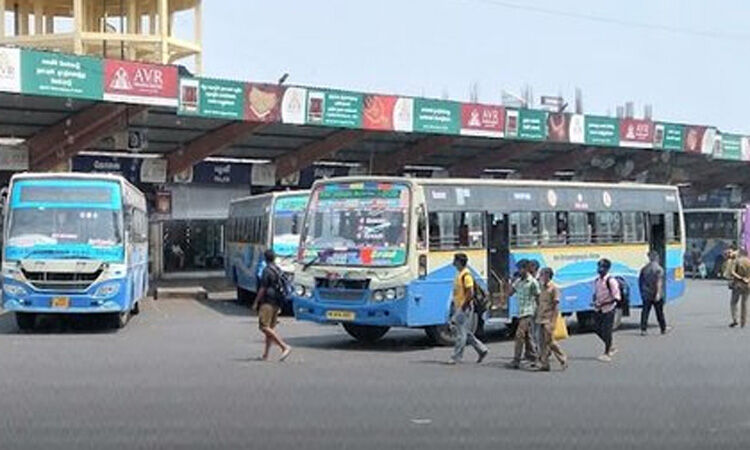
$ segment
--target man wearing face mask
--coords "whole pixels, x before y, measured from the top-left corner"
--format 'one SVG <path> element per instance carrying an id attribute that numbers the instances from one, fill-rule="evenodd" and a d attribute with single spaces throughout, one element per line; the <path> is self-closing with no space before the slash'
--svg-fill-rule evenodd
<path id="1" fill-rule="evenodd" d="M 604 353 L 597 358 L 600 362 L 611 362 L 611 358 L 616 353 L 616 349 L 612 344 L 612 337 L 615 312 L 616 307 L 621 298 L 620 288 L 618 283 L 609 273 L 611 266 L 611 261 L 607 259 L 600 259 L 597 265 L 598 276 L 595 282 L 593 305 L 595 310 L 596 330 L 596 334 L 604 342 Z"/>

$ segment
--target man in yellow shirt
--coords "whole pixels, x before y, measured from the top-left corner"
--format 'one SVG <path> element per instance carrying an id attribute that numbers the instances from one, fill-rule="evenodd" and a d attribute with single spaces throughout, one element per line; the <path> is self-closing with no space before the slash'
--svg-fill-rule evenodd
<path id="1" fill-rule="evenodd" d="M 467 343 L 473 347 L 478 354 L 477 363 L 481 363 L 488 353 L 487 347 L 477 339 L 471 330 L 474 317 L 474 280 L 468 268 L 468 256 L 463 253 L 457 253 L 454 257 L 453 265 L 457 270 L 457 274 L 454 280 L 453 293 L 453 312 L 450 323 L 455 341 L 454 352 L 448 364 L 455 364 L 461 361 Z"/>

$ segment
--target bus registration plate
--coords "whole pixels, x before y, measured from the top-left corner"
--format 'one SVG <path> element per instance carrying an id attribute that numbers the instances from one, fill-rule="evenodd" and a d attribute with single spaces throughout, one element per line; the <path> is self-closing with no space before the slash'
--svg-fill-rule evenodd
<path id="1" fill-rule="evenodd" d="M 355 313 L 351 311 L 343 311 L 331 310 L 326 312 L 326 317 L 330 320 L 334 320 L 351 321 L 355 319 Z"/>
<path id="2" fill-rule="evenodd" d="M 69 308 L 70 304 L 70 300 L 69 297 L 54 297 L 52 300 L 52 307 L 54 308 L 65 309 Z"/>

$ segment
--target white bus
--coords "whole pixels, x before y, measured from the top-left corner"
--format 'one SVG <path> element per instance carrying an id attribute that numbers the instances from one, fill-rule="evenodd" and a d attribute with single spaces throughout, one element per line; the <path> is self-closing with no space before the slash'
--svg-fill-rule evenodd
<path id="1" fill-rule="evenodd" d="M 276 254 L 279 267 L 291 277 L 293 273 L 293 262 L 297 256 L 300 232 L 304 213 L 309 196 L 309 191 L 286 191 L 252 196 L 232 201 L 230 205 L 226 233 L 225 267 L 227 276 L 237 288 L 237 298 L 240 303 L 250 303 L 257 292 L 260 273 L 264 265 L 263 254 L 266 249 L 272 248 Z M 292 305 L 287 305 L 286 310 Z"/>
<path id="2" fill-rule="evenodd" d="M 581 321 L 589 323 L 592 316 L 590 303 L 597 262 L 601 257 L 612 260 L 612 274 L 624 277 L 631 286 L 630 306 L 637 307 L 642 304 L 636 285 L 638 273 L 650 249 L 659 252 L 666 267 L 665 294 L 668 302 L 682 296 L 684 288 L 683 273 L 684 240 L 682 211 L 677 188 L 670 186 L 527 181 L 354 177 L 318 181 L 313 186 L 305 218 L 295 276 L 294 312 L 297 319 L 326 323 L 340 323 L 356 340 L 371 341 L 382 337 L 390 327 L 419 327 L 439 344 L 451 341 L 446 324 L 450 313 L 452 285 L 456 270 L 451 265 L 455 252 L 466 253 L 476 280 L 494 301 L 485 318 L 487 323 L 508 321 L 517 316 L 518 306 L 514 298 L 504 299 L 502 290 L 521 259 L 538 261 L 541 267 L 552 267 L 562 292 L 561 310 L 567 314 L 576 313 Z"/>
<path id="3" fill-rule="evenodd" d="M 145 197 L 140 191 L 120 176 L 100 174 L 49 173 L 45 174 L 20 174 L 12 177 L 5 207 L 4 243 L 2 267 L 4 309 L 15 312 L 18 328 L 33 329 L 38 314 L 87 313 L 107 313 L 117 327 L 124 327 L 132 313 L 138 313 L 140 301 L 148 294 L 148 223 Z"/>

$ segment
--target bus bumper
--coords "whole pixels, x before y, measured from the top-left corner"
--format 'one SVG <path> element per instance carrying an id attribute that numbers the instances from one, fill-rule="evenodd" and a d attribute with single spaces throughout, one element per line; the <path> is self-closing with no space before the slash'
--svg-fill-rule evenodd
<path id="1" fill-rule="evenodd" d="M 58 292 L 38 291 L 28 284 L 5 278 L 3 284 L 3 308 L 8 311 L 49 314 L 109 313 L 122 312 L 129 308 L 128 300 L 127 284 L 125 279 L 113 279 L 92 284 L 85 292 Z"/>
<path id="2" fill-rule="evenodd" d="M 349 304 L 320 302 L 312 298 L 293 297 L 294 313 L 297 320 L 308 321 L 324 324 L 333 324 L 345 322 L 349 322 L 362 325 L 396 327 L 407 326 L 406 314 L 408 298 L 390 301 L 385 301 L 377 303 Z"/>

